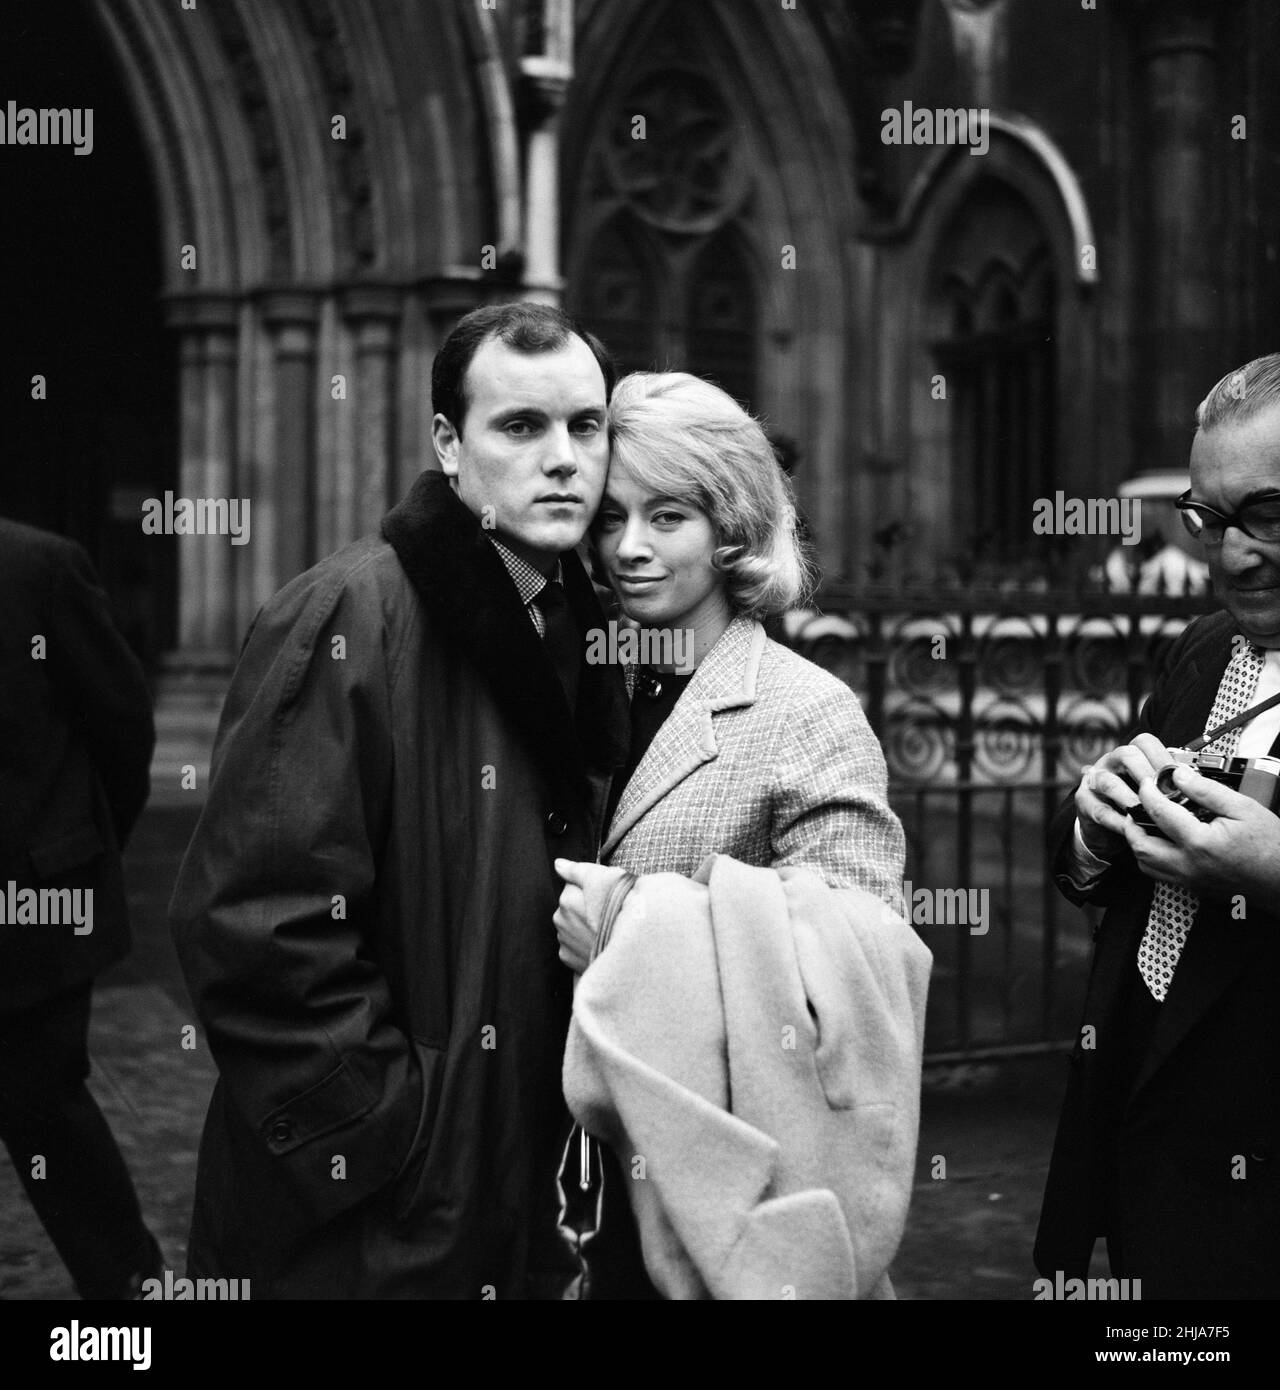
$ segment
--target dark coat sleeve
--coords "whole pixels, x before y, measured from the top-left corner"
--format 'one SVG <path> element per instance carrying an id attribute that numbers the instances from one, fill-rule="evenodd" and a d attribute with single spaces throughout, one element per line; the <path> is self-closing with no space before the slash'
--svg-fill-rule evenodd
<path id="1" fill-rule="evenodd" d="M 1131 852 L 1125 847 L 1104 873 L 1082 892 L 1069 879 L 1076 813 L 1074 801 L 1078 781 L 1052 818 L 1047 834 L 1050 862 L 1055 883 L 1069 900 L 1079 906 L 1091 905 L 1109 906 L 1125 895 L 1138 871 Z M 1170 697 L 1176 686 L 1189 641 L 1197 624 L 1192 622 L 1174 641 L 1161 664 L 1151 695 L 1140 710 L 1138 719 L 1121 743 L 1128 743 L 1141 733 L 1154 733 L 1158 738 L 1165 723 Z"/>
<path id="2" fill-rule="evenodd" d="M 107 798 L 117 842 L 123 847 L 148 797 L 150 762 L 155 740 L 151 701 L 142 667 L 112 619 L 107 595 L 99 585 L 87 555 L 77 544 L 62 542 L 58 562 L 49 570 L 50 597 L 49 673 L 73 732 L 80 737 Z"/>
<path id="3" fill-rule="evenodd" d="M 233 1109 L 307 1219 L 319 1225 L 380 1189 L 399 1174 L 419 1125 L 422 1088 L 413 1046 L 393 1017 L 391 993 L 371 938 L 377 865 L 392 771 L 389 692 L 393 661 L 376 587 L 333 569 L 296 580 L 261 611 L 243 651 L 221 719 L 207 803 L 180 872 L 171 910 L 175 945 Z M 336 660 L 332 638 L 346 639 L 346 655 Z M 345 1177 L 335 1178 L 334 1157 L 344 1160 Z"/>

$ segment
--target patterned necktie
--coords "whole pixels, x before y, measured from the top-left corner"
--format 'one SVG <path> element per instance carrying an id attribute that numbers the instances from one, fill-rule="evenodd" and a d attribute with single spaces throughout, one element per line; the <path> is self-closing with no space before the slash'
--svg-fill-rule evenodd
<path id="1" fill-rule="evenodd" d="M 571 711 L 575 710 L 581 661 L 583 657 L 583 640 L 569 605 L 563 584 L 549 579 L 537 596 L 536 601 L 543 615 L 546 627 L 544 641 L 565 693 Z"/>
<path id="2" fill-rule="evenodd" d="M 1162 1003 L 1168 992 L 1176 967 L 1199 905 L 1197 896 L 1180 885 L 1158 883 L 1155 890 L 1144 934 L 1138 951 L 1138 966 L 1143 979 L 1154 998 Z M 1228 721 L 1247 709 L 1255 691 L 1264 663 L 1264 651 L 1247 643 L 1233 655 L 1224 673 L 1205 732 Z M 1234 755 L 1242 729 L 1238 728 L 1223 735 L 1205 750 L 1229 757 Z"/>

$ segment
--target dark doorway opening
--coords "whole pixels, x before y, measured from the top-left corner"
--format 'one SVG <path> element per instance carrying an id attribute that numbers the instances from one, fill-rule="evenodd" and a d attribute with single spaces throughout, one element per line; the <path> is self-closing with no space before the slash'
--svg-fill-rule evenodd
<path id="1" fill-rule="evenodd" d="M 5 143 L 0 145 L 0 393 L 4 435 L 0 514 L 72 537 L 87 548 L 114 603 L 123 630 L 152 672 L 159 654 L 176 643 L 176 556 L 173 537 L 142 535 L 142 500 L 176 487 L 177 428 L 176 365 L 162 318 L 159 212 L 148 159 L 113 50 L 86 1 L 7 0 L 0 56 L 0 108 L 5 118 Z M 17 144 L 10 110 L 92 110 L 92 147 L 81 156 L 72 144 Z"/>

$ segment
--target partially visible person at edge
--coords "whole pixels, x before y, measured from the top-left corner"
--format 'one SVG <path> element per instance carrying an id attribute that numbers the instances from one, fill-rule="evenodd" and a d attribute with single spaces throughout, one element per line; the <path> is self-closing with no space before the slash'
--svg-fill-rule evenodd
<path id="1" fill-rule="evenodd" d="M 557 958 L 555 857 L 593 858 L 600 842 L 607 774 L 626 756 L 626 695 L 617 666 L 585 664 L 583 635 L 605 621 L 590 580 L 574 552 L 599 504 L 608 462 L 606 411 L 615 371 L 602 344 L 558 310 L 533 303 L 480 308 L 464 317 L 439 349 L 432 372 L 433 444 L 441 471 L 424 471 L 375 536 L 354 543 L 287 584 L 255 619 L 227 699 L 215 748 L 209 797 L 182 868 L 171 908 L 175 942 L 220 1074 L 201 1143 L 190 1253 L 191 1275 L 251 1277 L 253 1298 L 560 1298 L 575 1280 L 579 1262 L 558 1234 L 557 1166 L 570 1124 L 559 1083 L 573 978 Z"/>
<path id="2" fill-rule="evenodd" d="M 810 580 L 788 485 L 762 427 L 721 389 L 692 375 L 635 373 L 618 383 L 610 407 L 612 461 L 605 496 L 591 534 L 593 552 L 629 620 L 652 635 L 692 633 L 687 671 L 672 663 L 631 669 L 631 744 L 627 762 L 614 779 L 601 865 L 636 873 L 692 875 L 713 852 L 760 867 L 809 866 L 832 888 L 860 887 L 900 912 L 904 862 L 904 831 L 888 804 L 885 759 L 856 696 L 839 679 L 768 637 L 761 622 L 807 598 Z M 593 1273 L 604 1296 L 654 1297 L 634 1229 L 625 1237 L 626 1213 L 613 1201 L 604 1220 Z M 601 925 L 589 889 L 599 865 L 561 862 L 557 866 L 567 882 L 556 918 L 563 960 L 580 973 L 588 967 Z M 617 1157 L 605 1149 L 605 1195 L 626 1187 Z"/>
<path id="3" fill-rule="evenodd" d="M 1280 1298 L 1280 1083 L 1280 817 L 1254 800 L 1187 767 L 1173 774 L 1181 806 L 1156 787 L 1157 774 L 1172 763 L 1170 752 L 1243 717 L 1245 722 L 1209 742 L 1204 754 L 1243 758 L 1280 755 L 1280 706 L 1254 713 L 1254 707 L 1280 691 L 1280 356 L 1271 354 L 1221 378 L 1198 408 L 1190 458 L 1190 488 L 1177 503 L 1188 531 L 1199 542 L 1224 611 L 1195 619 L 1168 649 L 1132 737 L 1090 766 L 1049 827 L 1051 866 L 1056 884 L 1073 903 L 1105 908 L 1044 1195 L 1035 1248 L 1035 1265 L 1046 1279 L 1086 1277 L 1097 1239 L 1104 1238 L 1112 1274 L 1141 1299 Z"/>
<path id="4" fill-rule="evenodd" d="M 0 518 L 0 894 L 51 893 L 48 902 L 80 910 L 81 921 L 0 921 L 0 1133 L 27 1194 L 84 1299 L 139 1299 L 144 1282 L 163 1273 L 161 1249 L 144 1224 L 132 1181 L 106 1120 L 85 1084 L 90 1071 L 88 1036 L 94 978 L 131 949 L 121 852 L 147 800 L 154 733 L 151 701 L 141 666 L 113 621 L 108 600 L 82 547 L 63 537 Z"/>

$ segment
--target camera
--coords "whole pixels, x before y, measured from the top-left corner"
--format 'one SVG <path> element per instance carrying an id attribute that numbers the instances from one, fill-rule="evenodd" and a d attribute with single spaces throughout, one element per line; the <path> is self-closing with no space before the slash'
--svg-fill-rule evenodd
<path id="1" fill-rule="evenodd" d="M 1183 806 L 1201 821 L 1214 820 L 1214 813 L 1192 800 L 1175 785 L 1171 778 L 1177 766 L 1187 766 L 1204 776 L 1255 801 L 1274 813 L 1280 814 L 1280 758 L 1268 756 L 1245 758 L 1193 752 L 1183 749 L 1170 749 L 1172 764 L 1160 770 L 1156 778 L 1156 789 L 1176 804 Z M 1140 803 L 1128 808 L 1127 814 L 1148 833 L 1159 836 L 1163 834 L 1154 824 L 1145 808 Z"/>

